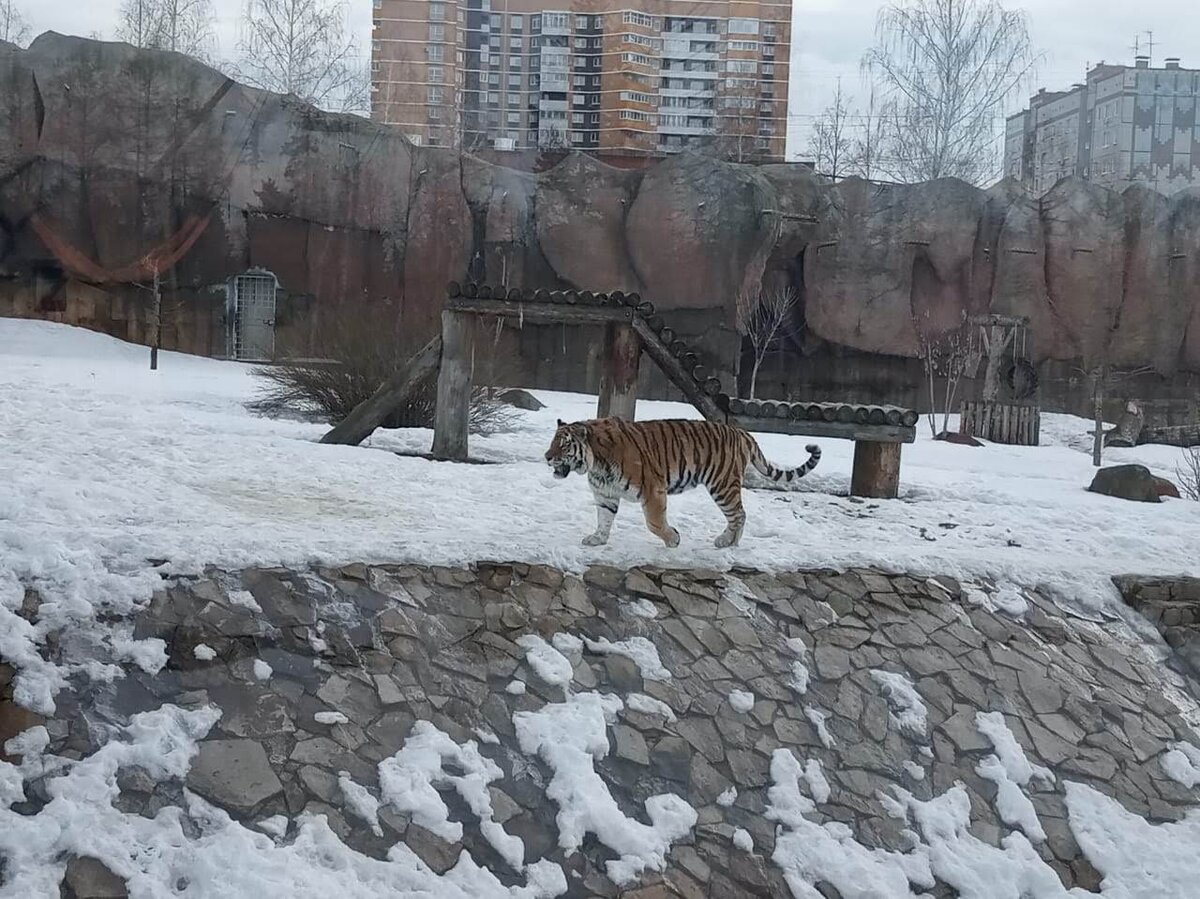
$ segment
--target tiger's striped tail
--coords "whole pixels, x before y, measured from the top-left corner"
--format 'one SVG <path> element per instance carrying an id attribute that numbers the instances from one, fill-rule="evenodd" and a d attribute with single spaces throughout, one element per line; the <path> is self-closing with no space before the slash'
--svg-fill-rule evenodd
<path id="1" fill-rule="evenodd" d="M 802 465 L 793 469 L 780 469 L 767 460 L 755 441 L 750 461 L 752 465 L 758 472 L 776 483 L 781 482 L 789 483 L 804 476 L 818 465 L 821 457 L 821 450 L 819 446 L 812 444 L 806 446 L 806 451 L 810 454 L 810 458 Z"/>

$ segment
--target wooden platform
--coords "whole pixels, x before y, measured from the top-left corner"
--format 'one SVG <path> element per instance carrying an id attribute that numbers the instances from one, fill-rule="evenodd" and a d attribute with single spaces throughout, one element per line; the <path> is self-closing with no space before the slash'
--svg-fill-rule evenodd
<path id="1" fill-rule="evenodd" d="M 323 439 L 327 443 L 358 443 L 373 429 L 418 377 L 436 363 L 439 372 L 435 432 L 431 454 L 435 459 L 468 461 L 468 418 L 476 318 L 502 318 L 510 321 L 602 326 L 604 330 L 603 364 L 597 416 L 634 420 L 639 363 L 643 351 L 707 420 L 732 423 L 749 431 L 847 439 L 855 442 L 851 495 L 891 499 L 898 495 L 901 446 L 914 441 L 918 412 L 900 407 L 826 403 L 794 403 L 746 400 L 724 394 L 720 380 L 702 362 L 700 356 L 674 334 L 652 305 L 635 293 L 512 289 L 472 283 L 461 285 L 452 282 L 448 287 L 440 337 L 430 342 L 415 359 Z"/>

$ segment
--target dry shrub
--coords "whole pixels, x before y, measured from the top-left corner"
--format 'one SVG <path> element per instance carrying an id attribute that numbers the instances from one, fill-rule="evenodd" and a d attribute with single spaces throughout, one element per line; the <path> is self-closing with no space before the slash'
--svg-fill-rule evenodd
<path id="1" fill-rule="evenodd" d="M 1178 485 L 1182 495 L 1192 500 L 1200 501 L 1200 446 L 1194 446 L 1183 449 L 1181 462 L 1177 465 L 1176 472 L 1179 483 Z"/>
<path id="2" fill-rule="evenodd" d="M 289 417 L 334 424 L 341 421 L 409 361 L 412 355 L 402 350 L 394 315 L 384 310 L 337 316 L 323 329 L 315 347 L 315 359 L 284 352 L 275 365 L 259 367 L 254 373 L 265 382 L 257 398 L 247 404 L 249 411 L 269 417 Z M 382 423 L 385 428 L 434 427 L 437 373 L 416 383 L 400 407 Z M 511 406 L 490 397 L 488 387 L 474 388 L 470 408 L 470 432 L 488 435 L 510 429 L 521 413 Z"/>

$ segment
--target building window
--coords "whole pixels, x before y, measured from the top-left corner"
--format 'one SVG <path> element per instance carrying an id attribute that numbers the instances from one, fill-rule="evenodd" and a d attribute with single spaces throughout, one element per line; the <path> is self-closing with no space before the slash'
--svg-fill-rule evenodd
<path id="1" fill-rule="evenodd" d="M 429 17 L 430 21 L 444 21 L 446 9 L 445 3 L 441 2 L 429 2 Z"/>
<path id="2" fill-rule="evenodd" d="M 759 34 L 759 20 L 754 18 L 731 18 L 728 22 L 728 32 L 731 34 Z"/>
<path id="3" fill-rule="evenodd" d="M 728 49 L 734 51 L 758 51 L 759 45 L 757 41 L 731 40 L 728 43 Z"/>
<path id="4" fill-rule="evenodd" d="M 580 112 L 572 113 L 571 120 L 572 124 L 579 125 L 584 124 L 585 118 L 585 114 Z"/>
<path id="5" fill-rule="evenodd" d="M 379 73 L 382 68 L 381 62 L 378 60 L 372 60 L 371 65 L 371 71 L 374 73 Z"/>
<path id="6" fill-rule="evenodd" d="M 639 92 L 627 91 L 620 91 L 620 100 L 628 102 L 634 102 L 648 104 L 652 101 L 649 94 Z"/>
<path id="7" fill-rule="evenodd" d="M 569 27 L 569 14 L 562 12 L 547 12 L 542 15 L 542 30 L 554 28 L 561 29 L 565 29 Z"/>
<path id="8" fill-rule="evenodd" d="M 774 76 L 774 64 L 764 63 L 761 70 L 763 76 Z"/>
<path id="9" fill-rule="evenodd" d="M 444 94 L 444 89 L 440 86 L 430 86 L 427 90 L 427 96 L 429 104 L 439 104 L 443 102 Z"/>
<path id="10" fill-rule="evenodd" d="M 726 71 L 731 73 L 744 74 L 757 74 L 757 65 L 754 61 L 748 60 L 726 60 Z"/>
<path id="11" fill-rule="evenodd" d="M 622 53 L 622 61 L 638 65 L 647 66 L 651 66 L 651 61 L 649 57 L 643 54 L 637 53 Z"/>
<path id="12" fill-rule="evenodd" d="M 427 81 L 431 83 L 440 83 L 444 81 L 444 74 L 442 66 L 427 66 Z"/>
<path id="13" fill-rule="evenodd" d="M 509 46 L 511 51 L 519 52 L 522 48 L 522 39 L 519 37 L 510 37 L 510 42 Z"/>
<path id="14" fill-rule="evenodd" d="M 509 25 L 511 31 L 523 31 L 523 15 L 514 15 L 509 16 L 510 20 Z"/>
<path id="15" fill-rule="evenodd" d="M 431 23 L 429 27 L 429 40 L 431 41 L 440 42 L 445 40 L 445 28 L 444 24 L 439 24 Z"/>
<path id="16" fill-rule="evenodd" d="M 575 28 L 578 30 L 586 30 L 589 26 L 589 18 L 585 15 L 579 15 L 575 17 Z"/>
<path id="17" fill-rule="evenodd" d="M 648 122 L 650 117 L 648 113 L 636 110 L 630 110 L 624 109 L 620 111 L 620 117 L 622 120 L 643 122 Z"/>
<path id="18" fill-rule="evenodd" d="M 634 25 L 647 28 L 653 27 L 653 21 L 652 17 L 638 12 L 628 11 L 623 12 L 623 23 L 629 25 Z"/>
<path id="19" fill-rule="evenodd" d="M 429 61 L 439 63 L 444 61 L 444 46 L 435 44 L 436 45 L 428 45 L 426 48 L 427 57 Z"/>
<path id="20" fill-rule="evenodd" d="M 491 91 L 487 95 L 487 100 L 490 105 L 499 105 L 500 100 L 500 96 L 498 92 Z"/>
<path id="21" fill-rule="evenodd" d="M 519 112 L 509 112 L 507 115 L 507 124 L 515 126 L 519 126 L 520 122 L 520 116 Z"/>
<path id="22" fill-rule="evenodd" d="M 518 74 L 509 74 L 507 83 L 510 89 L 519 89 L 521 85 L 521 76 Z"/>

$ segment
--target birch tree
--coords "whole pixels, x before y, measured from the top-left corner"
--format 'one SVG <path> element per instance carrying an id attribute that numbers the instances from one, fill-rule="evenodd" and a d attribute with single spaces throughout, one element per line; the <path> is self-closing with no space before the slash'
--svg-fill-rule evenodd
<path id="1" fill-rule="evenodd" d="M 243 32 L 236 69 L 240 77 L 257 87 L 279 93 L 291 94 L 312 105 L 337 111 L 361 111 L 369 106 L 369 70 L 363 63 L 358 44 L 347 29 L 347 4 L 341 0 L 247 0 L 243 23 Z"/>
<path id="2" fill-rule="evenodd" d="M 999 147 L 998 119 L 1004 114 L 1006 101 L 1025 86 L 1035 63 L 1025 13 L 1006 9 L 994 0 L 909 0 L 884 6 L 879 15 L 876 28 L 877 45 L 866 53 L 862 66 L 880 88 L 886 147 L 881 168 L 896 181 L 912 182 L 953 176 L 980 185 L 994 173 Z"/>
<path id="3" fill-rule="evenodd" d="M 810 153 L 813 158 L 817 172 L 834 180 L 845 176 L 852 157 L 853 145 L 851 137 L 850 115 L 839 77 L 833 101 L 815 122 L 810 140 Z"/>
<path id="4" fill-rule="evenodd" d="M 6 42 L 22 46 L 28 41 L 31 30 L 21 11 L 17 6 L 14 0 L 0 0 L 0 41 Z"/>
<path id="5" fill-rule="evenodd" d="M 755 399 L 758 373 L 767 353 L 776 343 L 798 300 L 796 292 L 790 288 L 778 288 L 765 291 L 760 294 L 744 291 L 737 296 L 736 311 L 738 328 L 752 346 L 753 360 L 748 389 L 750 399 Z"/>
<path id="6" fill-rule="evenodd" d="M 138 47 L 173 51 L 203 59 L 210 58 L 215 42 L 213 27 L 214 11 L 211 0 L 124 0 L 120 10 L 117 38 Z"/>

